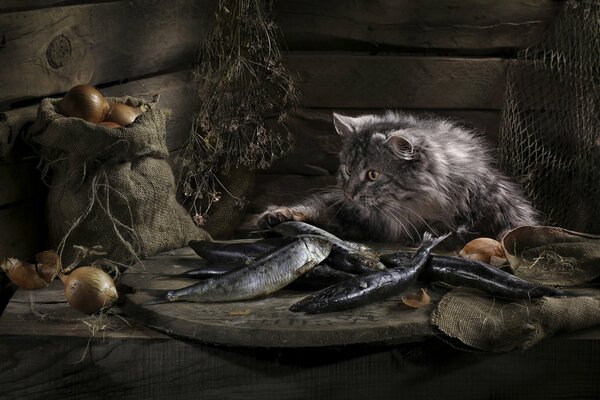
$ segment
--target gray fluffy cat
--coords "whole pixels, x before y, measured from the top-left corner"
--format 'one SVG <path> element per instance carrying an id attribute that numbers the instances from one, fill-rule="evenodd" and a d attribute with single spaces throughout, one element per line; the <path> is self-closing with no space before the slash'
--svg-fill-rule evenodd
<path id="1" fill-rule="evenodd" d="M 368 115 L 352 117 L 333 114 L 335 128 L 343 140 L 337 186 L 332 190 L 311 196 L 291 206 L 271 206 L 259 218 L 257 223 L 262 229 L 287 220 L 305 221 L 325 228 L 347 238 L 411 244 L 418 242 L 425 230 L 440 234 L 463 227 L 472 235 L 499 238 L 508 230 L 521 225 L 536 225 L 537 214 L 515 185 L 493 166 L 485 145 L 479 137 L 452 122 L 440 119 L 422 118 L 399 112 L 388 112 L 383 115 Z"/>

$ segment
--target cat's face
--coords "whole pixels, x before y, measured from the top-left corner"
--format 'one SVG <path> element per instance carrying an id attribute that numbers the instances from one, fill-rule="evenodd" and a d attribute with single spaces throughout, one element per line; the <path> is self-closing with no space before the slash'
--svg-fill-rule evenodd
<path id="1" fill-rule="evenodd" d="M 410 139 L 410 126 L 388 126 L 384 124 L 372 124 L 363 117 L 354 118 L 334 115 L 334 120 L 338 131 L 342 136 L 343 142 L 340 159 L 339 184 L 347 203 L 363 208 L 385 208 L 387 203 L 397 202 L 401 197 L 411 195 L 411 183 L 418 158 L 416 149 Z"/>

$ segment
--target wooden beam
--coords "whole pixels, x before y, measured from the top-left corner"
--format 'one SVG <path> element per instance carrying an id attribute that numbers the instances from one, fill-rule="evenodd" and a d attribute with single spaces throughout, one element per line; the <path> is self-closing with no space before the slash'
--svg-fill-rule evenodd
<path id="1" fill-rule="evenodd" d="M 423 109 L 470 109 L 499 110 L 503 104 L 507 64 L 507 60 L 498 58 L 472 58 L 375 56 L 344 54 L 304 54 L 290 54 L 286 59 L 289 68 L 299 76 L 302 94 L 301 101 L 304 107 L 335 108 L 400 108 Z"/>
<path id="2" fill-rule="evenodd" d="M 449 0 L 427 1 L 403 0 L 365 0 L 353 1 L 335 0 L 324 2 L 317 0 L 292 0 L 275 2 L 275 16 L 282 29 L 288 48 L 296 50 L 388 50 L 395 47 L 413 49 L 447 49 L 467 53 L 496 51 L 500 49 L 523 48 L 541 39 L 548 25 L 562 6 L 564 1 L 542 0 L 527 0 L 518 2 L 486 0 Z"/>
<path id="3" fill-rule="evenodd" d="M 6 77 L 0 83 L 0 104 L 63 93 L 76 84 L 84 83 L 97 84 L 124 80 L 192 64 L 198 45 L 209 27 L 213 13 L 208 0 L 201 1 L 177 0 L 168 3 L 136 0 L 112 2 L 66 7 L 58 7 L 19 12 L 0 14 L 0 22 L 3 45 L 0 49 L 3 61 L 0 65 L 0 76 Z"/>

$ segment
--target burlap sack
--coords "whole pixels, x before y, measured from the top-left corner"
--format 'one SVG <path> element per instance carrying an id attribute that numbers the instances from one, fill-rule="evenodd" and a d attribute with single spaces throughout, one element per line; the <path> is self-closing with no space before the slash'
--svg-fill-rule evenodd
<path id="1" fill-rule="evenodd" d="M 560 298 L 543 298 L 532 301 L 520 300 L 506 300 L 484 295 L 479 291 L 463 288 L 459 288 L 451 291 L 443 297 L 432 314 L 431 322 L 448 336 L 458 339 L 465 344 L 481 351 L 500 352 L 529 348 L 541 340 L 561 332 L 571 332 L 600 324 L 600 293 L 596 296 L 584 296 Z"/>
<path id="2" fill-rule="evenodd" d="M 517 228 L 506 234 L 502 241 L 505 254 L 515 275 L 532 282 L 548 285 L 573 286 L 587 283 L 600 276 L 600 236 L 576 232 L 556 227 L 534 226 L 536 227 L 525 226 Z"/>
<path id="3" fill-rule="evenodd" d="M 158 108 L 156 104 L 129 97 L 107 99 L 112 102 L 121 102 L 145 110 L 131 126 L 122 128 L 111 129 L 76 118 L 68 118 L 56 113 L 55 106 L 59 99 L 44 99 L 39 108 L 37 118 L 29 133 L 29 140 L 40 145 L 41 163 L 45 173 L 53 171 L 47 206 L 47 217 L 51 243 L 63 251 L 63 264 L 69 263 L 73 256 L 72 245 L 93 246 L 101 245 L 107 253 L 107 257 L 118 262 L 131 263 L 159 252 L 185 246 L 190 239 L 206 239 L 210 236 L 195 225 L 186 211 L 176 202 L 174 176 L 167 161 L 168 151 L 165 141 L 168 113 Z"/>

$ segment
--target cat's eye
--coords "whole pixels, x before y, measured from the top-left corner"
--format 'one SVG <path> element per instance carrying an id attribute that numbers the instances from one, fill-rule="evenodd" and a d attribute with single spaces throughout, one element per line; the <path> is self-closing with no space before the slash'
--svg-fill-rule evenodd
<path id="1" fill-rule="evenodd" d="M 349 175 L 351 174 L 351 170 L 347 165 L 345 168 L 345 172 Z"/>
<path id="2" fill-rule="evenodd" d="M 380 172 L 375 170 L 370 170 L 367 172 L 367 176 L 369 180 L 374 181 L 378 179 L 380 175 Z"/>

